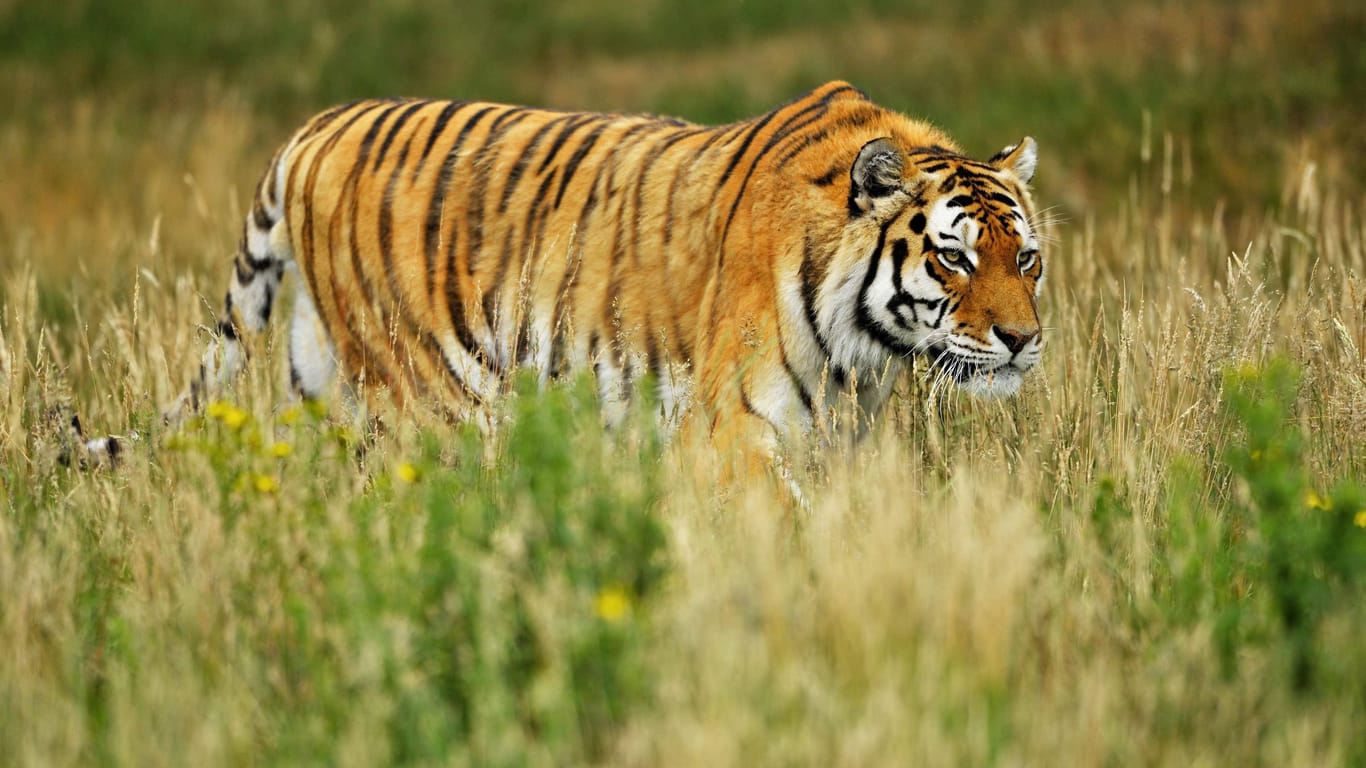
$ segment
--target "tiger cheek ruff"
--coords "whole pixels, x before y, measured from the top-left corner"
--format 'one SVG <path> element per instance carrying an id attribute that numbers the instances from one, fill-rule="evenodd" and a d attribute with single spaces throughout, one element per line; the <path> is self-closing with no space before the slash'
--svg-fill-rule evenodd
<path id="1" fill-rule="evenodd" d="M 928 355 L 937 378 L 983 396 L 1011 395 L 1040 356 L 1042 340 L 1036 305 L 1044 272 L 1028 185 L 1036 164 L 1036 145 L 1028 137 L 986 161 L 970 160 L 938 129 L 876 105 L 848 83 L 831 82 L 756 118 L 712 128 L 665 117 L 555 111 L 481 102 L 388 100 L 347 103 L 311 118 L 277 151 L 254 194 L 213 344 L 169 416 L 195 409 L 234 376 L 246 359 L 240 339 L 265 327 L 286 271 L 298 275 L 288 353 L 292 386 L 305 398 L 322 397 L 336 381 L 371 403 L 377 391 L 393 405 L 425 403 L 455 418 L 469 418 L 497 397 L 514 368 L 530 367 L 544 379 L 593 370 L 608 422 L 621 418 L 634 386 L 648 380 L 657 390 L 666 420 L 699 425 L 720 443 L 748 449 L 811 430 L 836 403 L 853 400 L 871 416 L 886 398 L 896 371 L 914 354 Z"/>

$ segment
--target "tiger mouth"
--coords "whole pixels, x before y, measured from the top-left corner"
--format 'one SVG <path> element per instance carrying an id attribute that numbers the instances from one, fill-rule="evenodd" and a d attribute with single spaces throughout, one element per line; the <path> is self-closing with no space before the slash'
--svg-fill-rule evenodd
<path id="1" fill-rule="evenodd" d="M 950 351 L 944 345 L 936 345 L 928 348 L 927 353 L 933 367 L 950 378 L 957 384 L 965 384 L 974 378 L 987 377 L 999 370 L 1008 367 L 1010 363 L 1000 366 L 989 366 L 985 364 L 972 361 Z"/>

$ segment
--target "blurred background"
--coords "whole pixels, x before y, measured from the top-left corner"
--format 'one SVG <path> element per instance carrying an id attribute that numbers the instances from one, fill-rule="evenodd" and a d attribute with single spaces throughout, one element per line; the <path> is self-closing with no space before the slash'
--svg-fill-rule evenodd
<path id="1" fill-rule="evenodd" d="M 107 258 L 201 268 L 225 258 L 236 239 L 237 208 L 278 143 L 303 119 L 331 103 L 363 96 L 402 95 L 500 100 L 549 106 L 675 114 L 700 122 L 728 121 L 759 113 L 826 79 L 849 79 L 882 104 L 939 124 L 979 157 L 1030 133 L 1043 148 L 1038 198 L 1068 222 L 1115 212 L 1115 206 L 1153 186 L 1228 220 L 1278 204 L 1286 179 L 1311 160 L 1322 180 L 1354 196 L 1366 175 L 1366 5 L 1352 0 L 1117 2 L 990 0 L 971 4 L 885 0 L 691 0 L 687 2 L 598 0 L 429 2 L 422 0 L 0 0 L 0 152 L 0 262 L 36 261 L 40 282 L 61 293 Z M 70 314 L 60 294 L 42 300 L 50 320 Z M 90 288 L 127 289 L 131 269 Z"/>

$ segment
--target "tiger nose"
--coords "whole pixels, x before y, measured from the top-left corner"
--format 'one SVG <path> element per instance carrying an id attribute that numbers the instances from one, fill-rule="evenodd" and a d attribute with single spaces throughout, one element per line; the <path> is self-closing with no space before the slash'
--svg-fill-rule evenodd
<path id="1" fill-rule="evenodd" d="M 1009 328 L 993 325 L 993 333 L 1000 338 L 1012 354 L 1017 354 L 1030 342 L 1040 335 L 1039 329 L 1025 331 L 1015 328 Z"/>

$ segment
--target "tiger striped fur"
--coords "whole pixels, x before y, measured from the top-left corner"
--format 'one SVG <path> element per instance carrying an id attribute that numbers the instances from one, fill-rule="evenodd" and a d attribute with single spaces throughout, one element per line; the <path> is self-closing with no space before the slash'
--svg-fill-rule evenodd
<path id="1" fill-rule="evenodd" d="M 811 430 L 841 397 L 872 415 L 888 394 L 894 374 L 912 353 L 929 354 L 940 374 L 981 395 L 1010 395 L 1039 357 L 1042 343 L 1036 301 L 1044 274 L 1028 185 L 1036 163 L 1035 143 L 1029 137 L 985 162 L 970 160 L 938 129 L 879 106 L 847 83 L 832 81 L 758 118 L 708 128 L 671 118 L 554 111 L 490 103 L 417 100 L 362 101 L 337 107 L 312 118 L 277 152 L 255 193 L 212 348 L 170 415 L 195 408 L 239 371 L 246 356 L 240 338 L 265 328 L 285 272 L 301 277 L 290 335 L 290 380 L 303 397 L 320 397 L 335 378 L 368 402 L 381 393 L 393 404 L 425 403 L 463 419 L 496 398 L 513 368 L 529 365 L 544 379 L 591 368 L 609 421 L 619 417 L 634 385 L 650 375 L 669 417 L 685 414 L 719 441 L 769 451 L 777 439 Z"/>

